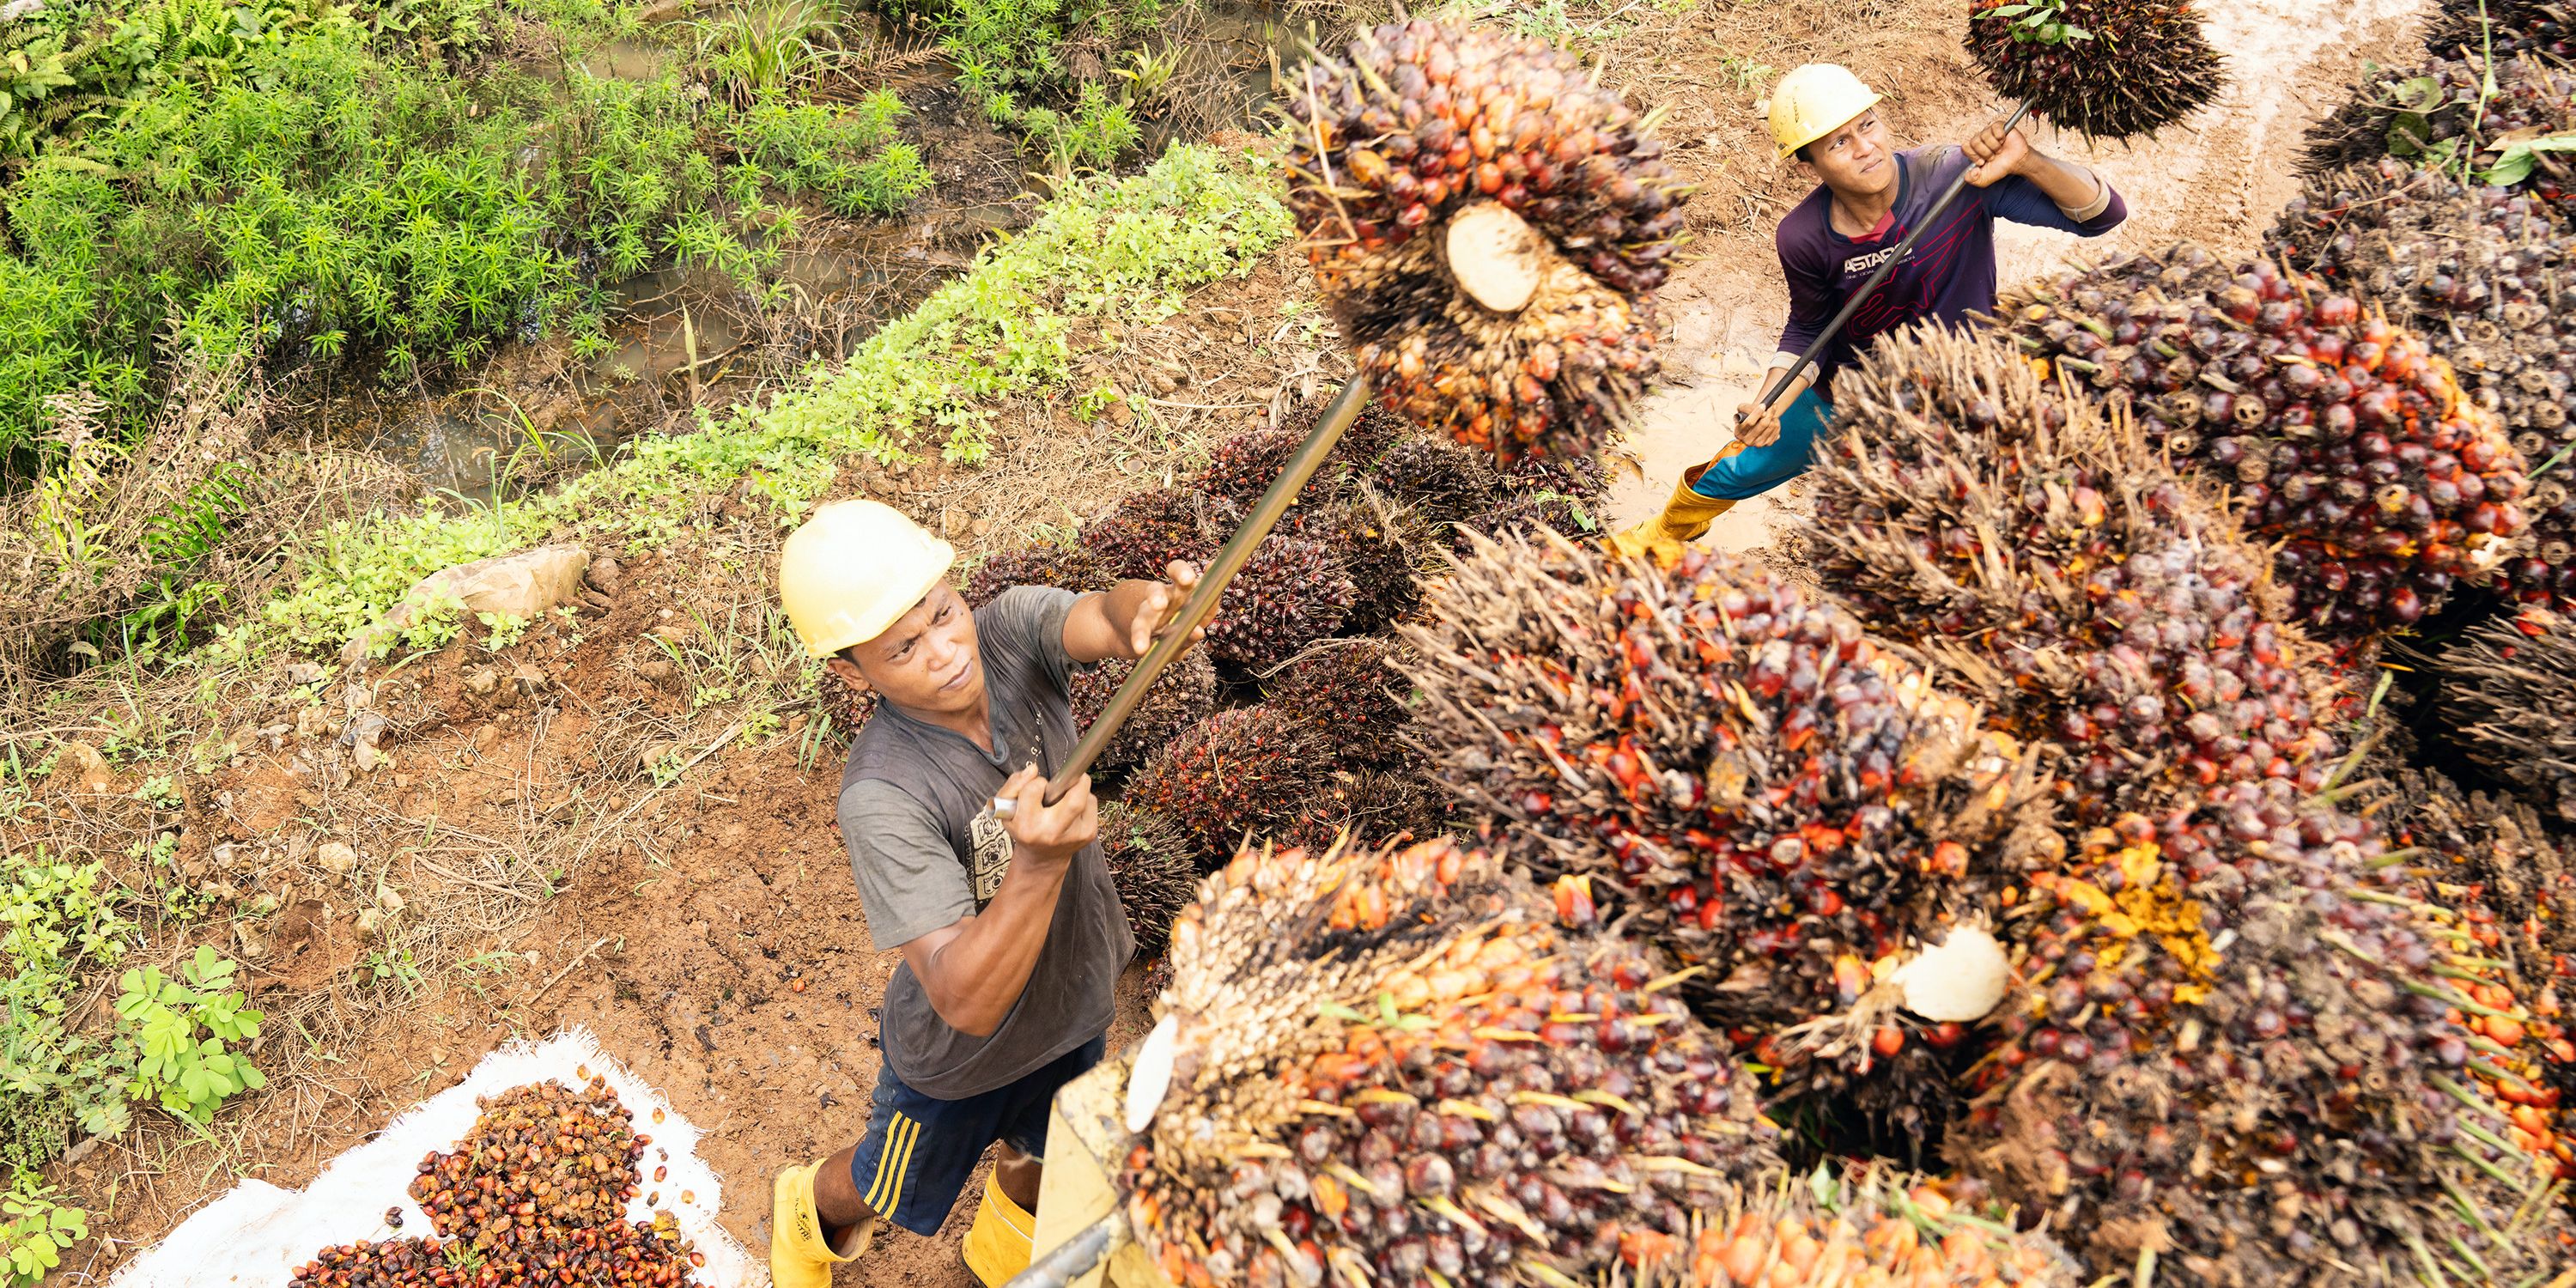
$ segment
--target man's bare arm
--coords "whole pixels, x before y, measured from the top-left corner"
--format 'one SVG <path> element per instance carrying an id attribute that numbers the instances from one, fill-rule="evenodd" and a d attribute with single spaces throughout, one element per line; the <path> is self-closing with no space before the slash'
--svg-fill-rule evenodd
<path id="1" fill-rule="evenodd" d="M 940 1020 L 961 1032 L 982 1038 L 996 1031 L 1020 998 L 1047 939 L 1072 856 L 1097 834 L 1097 810 L 1087 777 L 1051 807 L 1042 803 L 1046 782 L 1031 766 L 1012 776 L 1001 794 L 1018 802 L 1008 828 L 1013 840 L 1013 858 L 1003 881 L 983 910 L 902 944 L 901 951 Z"/>

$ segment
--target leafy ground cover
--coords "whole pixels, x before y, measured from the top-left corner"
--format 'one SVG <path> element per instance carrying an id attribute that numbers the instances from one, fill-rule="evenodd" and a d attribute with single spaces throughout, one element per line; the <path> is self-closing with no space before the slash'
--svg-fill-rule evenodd
<path id="1" fill-rule="evenodd" d="M 153 0 L 117 17 L 73 5 L 0 29 L 0 68 L 15 55 L 56 71 L 0 96 L 0 169 L 10 242 L 0 256 L 0 328 L 17 339 L 0 358 L 0 454 L 22 476 L 49 462 L 47 399 L 84 387 L 129 431 L 146 416 L 170 353 L 256 353 L 270 364 L 354 362 L 393 381 L 474 362 L 498 339 L 569 331 L 585 350 L 602 344 L 604 286 L 662 261 L 716 268 L 757 291 L 809 201 L 845 215 L 887 215 L 931 183 L 917 151 L 897 135 L 902 103 L 882 91 L 843 106 L 793 98 L 802 62 L 773 67 L 720 40 L 703 40 L 643 78 L 594 73 L 583 56 L 613 41 L 651 40 L 632 7 L 569 2 L 534 17 L 479 8 L 373 10 L 306 0 L 206 9 L 198 0 Z M 513 48 L 451 65 L 507 35 Z"/>

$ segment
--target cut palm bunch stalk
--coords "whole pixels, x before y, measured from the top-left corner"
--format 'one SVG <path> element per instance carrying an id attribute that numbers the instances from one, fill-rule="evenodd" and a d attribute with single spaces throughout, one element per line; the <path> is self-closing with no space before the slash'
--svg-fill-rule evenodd
<path id="1" fill-rule="evenodd" d="M 2221 58 L 2207 41 L 2192 0 L 1970 0 L 1965 47 L 1995 88 L 2059 127 L 2093 138 L 2124 139 L 2152 133 L 2211 102 L 2225 83 Z"/>
<path id="2" fill-rule="evenodd" d="M 1337 847 L 1321 853 L 1250 846 L 1213 878 L 1172 929 L 1173 976 L 1156 1036 L 1140 1048 L 1129 1082 L 1129 1128 L 1138 1133 L 1119 1176 L 1128 1226 L 1172 1284 L 1417 1288 L 1490 1284 L 1573 1285 L 1678 1254 L 1692 1211 L 1725 1208 L 1741 1179 L 1777 1168 L 1751 1078 L 1723 1038 L 1698 1026 L 1674 994 L 1671 974 L 1641 946 L 1599 934 L 1579 888 L 1548 891 L 1507 875 L 1496 857 L 1444 841 L 1402 848 Z"/>
<path id="3" fill-rule="evenodd" d="M 2185 471 L 2233 493 L 2249 533 L 2277 546 L 2276 573 L 2296 597 L 2294 615 L 2323 638 L 2350 643 L 2413 625 L 2440 606 L 2457 584 L 2490 582 L 2526 526 L 2527 467 L 2493 416 L 2464 396 L 2449 367 L 2423 340 L 2315 279 L 2259 262 L 2230 267 L 2199 247 L 2183 244 L 2155 254 L 2125 254 L 2006 292 L 1998 311 L 2011 335 L 2059 376 L 2126 407 L 2153 444 Z"/>
<path id="4" fill-rule="evenodd" d="M 1426 597 L 1423 621 L 1404 630 L 1417 653 L 1414 741 L 1470 810 L 1493 818 L 1495 844 L 1543 872 L 1572 874 L 1623 905 L 1634 929 L 1693 965 L 1683 992 L 1706 1019 L 1759 1039 L 1788 1096 L 1853 1088 L 1852 1105 L 1872 1123 L 1917 1131 L 1937 1125 L 1950 1100 L 1945 1063 L 2003 990 L 1996 948 L 1977 926 L 2000 892 L 2001 876 L 2057 842 L 2045 816 L 2029 810 L 2035 755 L 2009 736 L 1982 731 L 1980 714 L 1909 657 L 1869 638 L 1853 615 L 1733 557 L 1692 551 L 1669 568 L 1589 551 L 1552 535 L 1479 543 Z"/>
<path id="5" fill-rule="evenodd" d="M 2442 678 L 2440 721 L 2449 743 L 2472 762 L 2520 791 L 2547 815 L 2563 822 L 2576 822 L 2576 618 L 2541 609 L 2527 609 L 2514 616 L 2481 621 L 2439 654 L 2436 663 Z"/>
<path id="6" fill-rule="evenodd" d="M 2243 541 L 2227 513 L 2181 481 L 2126 420 L 2039 376 L 2006 339 L 1923 328 L 1885 337 L 1839 385 L 1836 434 L 1819 446 L 1812 548 L 1819 573 L 1873 629 L 1922 648 L 2011 731 L 2064 748 L 2071 815 L 2095 823 L 2175 787 L 2283 778 L 2318 790 L 2331 772 L 2341 690 L 2321 664 L 2324 652 L 2283 621 L 2288 599 L 2272 584 L 2267 553 Z"/>
<path id="7" fill-rule="evenodd" d="M 1365 378 L 1388 410 L 1510 462 L 1529 456 L 1588 456 L 1640 397 L 1656 370 L 1653 295 L 1681 238 L 1684 189 L 1649 136 L 1652 126 L 1594 80 L 1573 54 L 1492 30 L 1411 19 L 1360 31 L 1338 57 L 1320 52 L 1286 80 L 1281 136 L 1290 178 L 1290 204 L 1324 289 Z"/>
<path id="8" fill-rule="evenodd" d="M 2536 195 L 2514 188 L 2464 185 L 2453 173 L 2383 160 L 2311 179 L 2289 204 L 2269 240 L 2289 264 L 2385 310 L 2391 318 L 2421 334 L 2436 354 L 2449 362 L 2467 398 L 2496 417 L 2530 470 L 2531 490 L 2518 502 L 2529 518 L 2528 533 L 2503 568 L 2503 584 L 2518 600 L 2548 606 L 2576 604 L 2576 496 L 2567 462 L 2576 449 L 2576 424 L 2566 410 L 2576 386 L 2576 313 L 2560 303 L 2576 286 L 2576 229 Z"/>
<path id="9" fill-rule="evenodd" d="M 1776 1177 L 1752 1187 L 1729 1209 L 1696 1211 L 1680 1255 L 1660 1260 L 1627 1282 L 1643 1288 L 2071 1288 L 2082 1284 L 2072 1258 L 2047 1233 L 2019 1231 L 2007 1210 L 1967 1197 L 1981 1187 L 1951 1179 L 1910 1176 L 1882 1165 L 1856 1164 Z"/>
<path id="10" fill-rule="evenodd" d="M 2368 820 L 2308 801 L 2278 781 L 2221 785 L 2188 807 L 2121 818 L 2087 836 L 2064 871 L 2039 874 L 2005 926 L 2026 989 L 1998 1011 L 2004 1040 L 1967 1078 L 1977 1101 L 1944 1142 L 1963 1173 L 2078 1239 L 2089 1273 L 2204 1284 L 2540 1284 L 2567 1269 L 2568 1233 L 2547 1115 L 2497 1099 L 2497 1087 L 2523 1085 L 2519 1052 L 2463 1023 L 2529 1022 L 2484 975 L 2471 939 L 2412 896 Z"/>

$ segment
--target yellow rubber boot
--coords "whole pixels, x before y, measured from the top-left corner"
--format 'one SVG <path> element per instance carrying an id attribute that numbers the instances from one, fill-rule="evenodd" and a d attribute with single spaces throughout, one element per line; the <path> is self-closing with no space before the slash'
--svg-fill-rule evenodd
<path id="1" fill-rule="evenodd" d="M 775 1179 L 770 1262 L 771 1278 L 775 1288 L 829 1288 L 833 1266 L 854 1260 L 870 1246 L 877 1218 L 873 1216 L 845 1236 L 838 1251 L 825 1240 L 814 1197 L 814 1180 L 822 1160 L 783 1169 Z"/>
<path id="2" fill-rule="evenodd" d="M 996 1176 L 988 1172 L 979 1209 L 964 1238 L 962 1252 L 965 1264 L 987 1288 L 1000 1288 L 1030 1266 L 1033 1254 L 1034 1217 L 1003 1193 Z"/>
<path id="3" fill-rule="evenodd" d="M 1661 512 L 1640 525 L 1613 535 L 1610 544 L 1622 555 L 1635 556 L 1651 553 L 1666 564 L 1679 557 L 1683 546 L 1705 534 L 1714 520 L 1732 508 L 1735 501 L 1707 497 L 1692 490 L 1692 485 L 1708 466 L 1703 465 L 1685 472 Z"/>

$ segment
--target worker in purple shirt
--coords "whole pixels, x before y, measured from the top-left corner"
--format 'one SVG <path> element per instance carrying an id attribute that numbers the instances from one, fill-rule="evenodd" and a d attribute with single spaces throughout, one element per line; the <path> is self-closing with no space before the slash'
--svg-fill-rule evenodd
<path id="1" fill-rule="evenodd" d="M 1842 66 L 1809 63 L 1786 74 L 1770 98 L 1769 123 L 1782 160 L 1794 157 L 1820 184 L 1782 220 L 1774 237 L 1790 297 L 1790 314 L 1761 387 L 1766 396 L 1963 169 L 1969 185 L 1770 413 L 1759 396 L 1736 409 L 1734 440 L 1711 461 L 1686 472 L 1661 514 L 1613 538 L 1620 550 L 1676 552 L 1737 502 L 1770 489 L 1806 471 L 1817 435 L 1830 422 L 1832 377 L 1879 335 L 1926 318 L 1953 325 L 1994 308 L 1997 271 L 1992 229 L 1997 219 L 2098 237 L 2126 219 L 2126 205 L 2109 184 L 2086 168 L 2045 156 L 1998 120 L 1960 147 L 1930 146 L 1899 151 L 1875 108 L 1881 98 Z"/>

